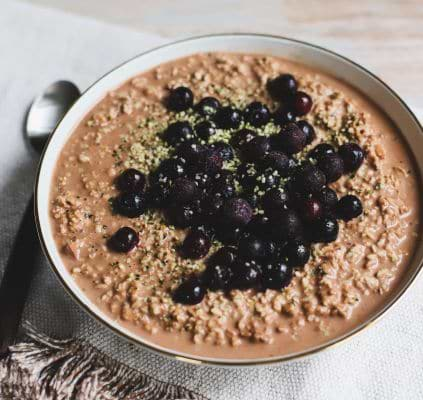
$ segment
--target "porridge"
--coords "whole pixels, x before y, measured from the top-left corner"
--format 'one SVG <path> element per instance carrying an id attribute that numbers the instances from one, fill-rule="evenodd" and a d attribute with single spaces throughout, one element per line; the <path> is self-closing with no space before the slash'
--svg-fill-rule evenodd
<path id="1" fill-rule="evenodd" d="M 313 69 L 275 57 L 215 53 L 195 55 L 159 66 L 130 80 L 109 94 L 81 121 L 60 155 L 51 192 L 51 215 L 57 243 L 66 266 L 93 302 L 121 324 L 157 345 L 191 354 L 227 358 L 257 358 L 291 353 L 321 344 L 352 329 L 381 307 L 399 280 L 412 255 L 419 227 L 419 198 L 414 165 L 394 126 L 372 103 L 349 86 Z"/>

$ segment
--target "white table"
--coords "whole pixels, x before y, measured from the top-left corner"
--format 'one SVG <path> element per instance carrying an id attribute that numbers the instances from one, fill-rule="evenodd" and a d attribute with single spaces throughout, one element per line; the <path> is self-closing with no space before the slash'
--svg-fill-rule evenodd
<path id="1" fill-rule="evenodd" d="M 176 0 L 27 0 L 22 0 L 29 2 L 131 27 L 138 30 L 162 35 L 170 39 L 214 32 L 250 32 L 271 33 L 306 40 L 334 50 L 362 64 L 381 77 L 402 96 L 419 116 L 423 118 L 423 101 L 421 79 L 423 68 L 423 2 L 419 0 L 398 1 L 392 0 L 366 1 L 334 0 L 315 1 L 311 0 Z"/>

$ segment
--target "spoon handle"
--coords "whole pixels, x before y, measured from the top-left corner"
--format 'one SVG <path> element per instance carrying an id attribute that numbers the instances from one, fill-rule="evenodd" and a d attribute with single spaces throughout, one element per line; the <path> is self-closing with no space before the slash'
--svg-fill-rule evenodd
<path id="1" fill-rule="evenodd" d="M 19 227 L 18 233 L 15 239 L 13 247 L 6 265 L 0 287 L 0 354 L 5 353 L 7 349 L 15 340 L 21 320 L 23 311 L 28 295 L 31 283 L 36 270 L 36 265 L 35 258 L 40 249 L 40 245 L 38 240 L 34 218 L 34 196 L 32 196 L 30 201 L 26 208 L 24 216 Z"/>

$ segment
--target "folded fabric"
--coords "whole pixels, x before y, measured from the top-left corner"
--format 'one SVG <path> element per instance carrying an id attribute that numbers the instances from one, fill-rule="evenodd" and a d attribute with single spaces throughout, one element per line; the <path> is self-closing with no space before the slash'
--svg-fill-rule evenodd
<path id="1" fill-rule="evenodd" d="M 141 399 L 146 400 L 183 399 L 202 400 L 207 398 L 179 386 L 165 383 L 133 369 L 107 356 L 84 340 L 72 339 L 57 340 L 40 333 L 27 322 L 25 329 L 27 339 L 9 348 L 9 352 L 0 359 L 0 399 L 8 399 L 31 400 L 35 399 L 52 400 L 68 399 L 89 400 L 130 400 Z"/>

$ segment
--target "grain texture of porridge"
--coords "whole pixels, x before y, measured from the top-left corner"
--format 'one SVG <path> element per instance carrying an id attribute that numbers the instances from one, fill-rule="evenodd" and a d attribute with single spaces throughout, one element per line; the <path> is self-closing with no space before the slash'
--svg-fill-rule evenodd
<path id="1" fill-rule="evenodd" d="M 390 120 L 362 95 L 345 84 L 312 69 L 281 59 L 268 56 L 212 53 L 196 55 L 162 65 L 131 80 L 107 95 L 78 126 L 60 155 L 51 192 L 51 216 L 58 246 L 63 254 L 63 262 L 94 303 L 122 324 L 157 345 L 196 355 L 229 358 L 244 358 L 282 355 L 310 348 L 347 332 L 381 307 L 399 281 L 413 253 L 420 220 L 416 172 L 407 150 Z M 199 305 L 191 306 L 173 303 L 171 293 L 185 275 L 204 269 L 204 262 L 182 259 L 175 248 L 186 233 L 167 224 L 159 212 L 148 212 L 140 217 L 131 219 L 112 214 L 110 200 L 118 194 L 112 182 L 125 169 L 132 166 L 147 174 L 169 155 L 170 149 L 159 135 L 170 121 L 197 118 L 189 113 L 170 114 L 162 104 L 170 88 L 185 85 L 192 89 L 197 100 L 210 95 L 243 107 L 254 100 L 260 100 L 274 108 L 276 104 L 268 97 L 265 86 L 268 79 L 284 72 L 294 73 L 300 85 L 314 100 L 313 110 L 305 117 L 316 129 L 317 139 L 303 151 L 303 155 L 322 140 L 339 145 L 351 140 L 357 142 L 367 153 L 366 161 L 355 175 L 345 176 L 330 186 L 341 196 L 347 193 L 355 194 L 362 200 L 364 212 L 360 217 L 346 223 L 341 221 L 338 239 L 333 243 L 313 245 L 311 258 L 304 268 L 296 270 L 293 281 L 286 289 L 261 292 L 232 290 L 229 294 L 210 291 Z M 124 255 L 110 252 L 106 245 L 106 239 L 122 226 L 130 226 L 140 233 L 140 243 L 136 250 Z M 270 126 L 258 131 L 260 135 L 274 134 L 278 128 Z M 213 140 L 220 140 L 225 133 L 219 131 Z"/>

